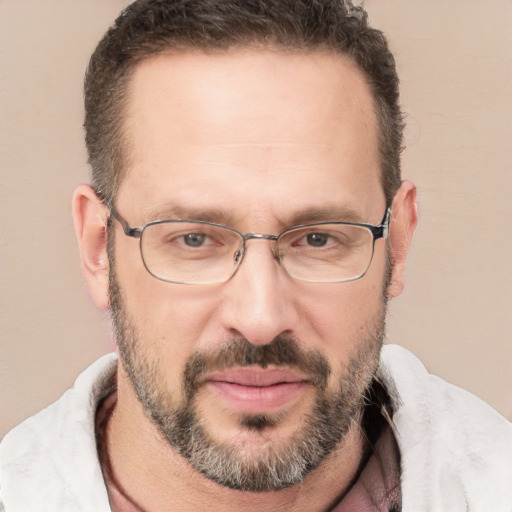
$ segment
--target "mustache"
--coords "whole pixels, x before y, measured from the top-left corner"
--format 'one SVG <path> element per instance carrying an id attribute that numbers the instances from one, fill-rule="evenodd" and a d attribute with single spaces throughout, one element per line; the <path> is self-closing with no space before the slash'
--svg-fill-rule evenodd
<path id="1" fill-rule="evenodd" d="M 211 372 L 224 370 L 234 367 L 258 366 L 264 369 L 270 366 L 285 367 L 298 370 L 308 375 L 313 385 L 322 391 L 326 388 L 328 379 L 331 373 L 331 368 L 325 356 L 316 350 L 303 350 L 295 338 L 278 336 L 269 343 L 264 345 L 255 345 L 243 338 L 229 340 L 216 350 L 205 352 L 199 352 L 191 356 L 185 365 L 183 373 L 183 393 L 190 400 L 200 386 L 201 378 Z"/>

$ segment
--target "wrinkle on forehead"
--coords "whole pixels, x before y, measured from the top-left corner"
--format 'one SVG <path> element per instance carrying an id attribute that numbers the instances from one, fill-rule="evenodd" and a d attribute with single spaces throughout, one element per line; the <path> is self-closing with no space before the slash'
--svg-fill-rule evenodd
<path id="1" fill-rule="evenodd" d="M 296 147 L 298 145 L 295 143 L 289 143 L 269 141 L 270 142 L 255 142 L 248 141 L 244 142 L 221 142 L 206 144 L 201 144 L 201 147 L 220 147 L 233 148 L 235 149 L 247 147 L 252 148 L 257 148 L 270 149 L 281 149 L 279 148 L 287 149 Z M 315 147 L 324 147 L 325 145 L 321 143 L 311 143 L 308 145 Z M 197 143 L 196 146 L 200 146 Z"/>

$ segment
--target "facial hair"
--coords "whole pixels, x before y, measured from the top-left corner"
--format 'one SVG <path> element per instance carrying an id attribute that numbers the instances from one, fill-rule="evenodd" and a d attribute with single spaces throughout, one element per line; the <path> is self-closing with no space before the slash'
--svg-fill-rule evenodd
<path id="1" fill-rule="evenodd" d="M 330 454 L 343 440 L 351 428 L 358 428 L 367 392 L 377 367 L 384 334 L 385 300 L 373 323 L 356 342 L 357 352 L 349 361 L 342 376 L 331 391 L 327 384 L 332 370 L 325 356 L 318 350 L 304 350 L 295 338 L 280 336 L 265 345 L 253 345 L 246 338 L 226 340 L 214 350 L 196 352 L 189 357 L 182 372 L 182 397 L 173 397 L 165 387 L 166 377 L 164 369 L 156 357 L 151 356 L 144 348 L 149 342 L 129 318 L 113 265 L 111 260 L 110 281 L 110 306 L 121 360 L 135 392 L 147 415 L 170 445 L 179 454 L 196 470 L 212 481 L 235 490 L 253 492 L 277 491 L 298 484 Z M 300 427 L 284 442 L 270 442 L 262 437 L 260 446 L 241 446 L 237 443 L 215 441 L 209 433 L 208 424 L 198 411 L 197 398 L 201 391 L 201 377 L 213 371 L 243 366 L 257 366 L 264 368 L 269 366 L 295 369 L 307 375 L 315 391 L 315 400 L 310 412 L 300 419 Z M 238 414 L 239 428 L 261 433 L 268 429 L 278 428 L 283 416 L 277 414 Z"/>

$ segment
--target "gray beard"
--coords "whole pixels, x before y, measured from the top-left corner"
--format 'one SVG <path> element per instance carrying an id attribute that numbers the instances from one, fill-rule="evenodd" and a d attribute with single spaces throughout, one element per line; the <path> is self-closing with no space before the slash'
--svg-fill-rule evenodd
<path id="1" fill-rule="evenodd" d="M 385 299 L 373 323 L 357 343 L 358 351 L 348 363 L 345 374 L 337 383 L 336 389 L 328 390 L 327 383 L 332 370 L 324 355 L 315 350 L 303 351 L 295 338 L 279 336 L 267 345 L 254 345 L 244 339 L 231 339 L 210 352 L 196 352 L 190 356 L 184 368 L 182 378 L 182 399 L 178 401 L 162 388 L 166 380 L 164 370 L 160 367 L 157 356 L 152 358 L 144 348 L 143 338 L 128 317 L 111 260 L 110 287 L 110 306 L 122 363 L 148 418 L 154 423 L 173 449 L 183 457 L 196 470 L 212 481 L 235 490 L 254 492 L 276 491 L 298 484 L 342 442 L 351 428 L 359 428 L 367 391 L 375 374 L 384 335 L 385 313 Z M 218 442 L 209 435 L 207 422 L 197 412 L 197 396 L 201 390 L 200 377 L 211 371 L 249 365 L 258 365 L 264 368 L 269 365 L 284 366 L 306 372 L 315 388 L 315 401 L 310 413 L 301 418 L 301 425 L 284 445 L 277 446 L 262 438 L 261 446 L 242 446 L 238 443 Z M 238 419 L 241 428 L 261 434 L 279 425 L 284 418 L 278 414 L 239 414 Z"/>

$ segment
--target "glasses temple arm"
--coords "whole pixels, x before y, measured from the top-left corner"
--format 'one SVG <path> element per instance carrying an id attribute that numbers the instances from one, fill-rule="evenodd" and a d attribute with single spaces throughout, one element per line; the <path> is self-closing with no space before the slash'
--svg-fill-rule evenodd
<path id="1" fill-rule="evenodd" d="M 143 230 L 139 228 L 134 228 L 129 225 L 119 214 L 113 205 L 110 209 L 110 216 L 114 219 L 118 221 L 121 225 L 125 234 L 128 236 L 136 238 L 140 238 Z"/>

